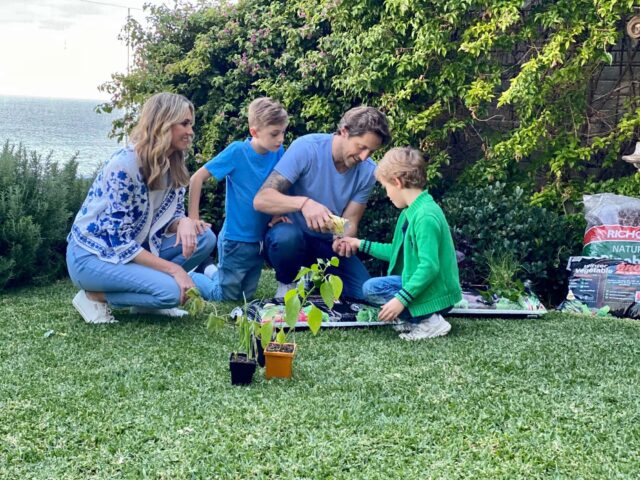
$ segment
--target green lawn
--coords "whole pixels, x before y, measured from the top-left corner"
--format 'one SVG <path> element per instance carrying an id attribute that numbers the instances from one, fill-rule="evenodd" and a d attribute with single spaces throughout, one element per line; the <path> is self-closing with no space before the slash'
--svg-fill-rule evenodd
<path id="1" fill-rule="evenodd" d="M 308 333 L 298 333 L 299 352 L 294 365 L 294 379 L 266 381 L 259 371 L 251 387 L 231 387 L 227 359 L 235 338 L 232 324 L 212 335 L 206 331 L 203 319 L 166 319 L 117 313 L 119 325 L 85 325 L 70 304 L 75 291 L 68 281 L 50 287 L 24 289 L 0 295 L 0 479 L 120 478 L 362 478 L 366 479 L 481 478 L 637 478 L 640 474 L 640 323 L 631 320 L 588 318 L 551 314 L 539 320 L 453 319 L 449 337 L 413 344 L 399 340 L 390 328 L 327 330 L 314 337 Z M 273 277 L 268 274 L 259 288 L 262 295 L 271 296 Z"/>

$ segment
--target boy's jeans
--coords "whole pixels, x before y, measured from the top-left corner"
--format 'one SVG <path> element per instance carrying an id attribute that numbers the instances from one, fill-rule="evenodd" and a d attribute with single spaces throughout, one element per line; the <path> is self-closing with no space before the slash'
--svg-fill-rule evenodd
<path id="1" fill-rule="evenodd" d="M 156 309 L 173 308 L 180 304 L 180 289 L 171 275 L 131 261 L 125 264 L 114 264 L 101 260 L 94 254 L 77 245 L 72 239 L 67 246 L 67 266 L 72 282 L 79 288 L 94 292 L 104 292 L 109 305 L 114 308 L 123 308 L 133 306 Z M 187 271 L 195 267 L 211 254 L 216 242 L 216 235 L 208 228 L 203 234 L 199 235 L 196 249 L 188 260 L 182 254 L 182 245 L 174 246 L 176 239 L 175 234 L 164 238 L 160 249 L 159 257 L 180 265 Z"/>
<path id="2" fill-rule="evenodd" d="M 270 263 L 276 271 L 276 279 L 284 284 L 292 283 L 301 266 L 307 267 L 316 262 L 318 258 L 329 259 L 334 256 L 339 256 L 333 251 L 331 240 L 327 240 L 310 235 L 304 232 L 296 225 L 287 223 L 280 223 L 268 229 L 265 239 L 265 248 Z M 343 281 L 344 288 L 343 296 L 362 300 L 362 286 L 371 277 L 360 260 L 355 256 L 350 257 L 339 257 L 339 267 L 327 269 L 329 273 L 339 276 Z"/>
<path id="3" fill-rule="evenodd" d="M 382 306 L 392 299 L 401 290 L 402 286 L 401 276 L 385 276 L 381 277 L 374 277 L 363 284 L 363 293 L 365 301 L 374 305 L 378 305 Z M 412 317 L 408 309 L 406 307 L 399 316 L 399 318 L 410 323 L 419 323 L 424 319 L 430 317 L 430 315 Z"/>
<path id="4" fill-rule="evenodd" d="M 242 242 L 231 240 L 225 240 L 221 237 L 218 243 L 219 264 L 218 270 L 211 279 L 200 273 L 192 273 L 191 276 L 203 298 L 209 301 L 234 300 L 247 300 L 253 297 L 257 288 L 263 264 L 263 259 L 261 255 L 261 242 Z"/>

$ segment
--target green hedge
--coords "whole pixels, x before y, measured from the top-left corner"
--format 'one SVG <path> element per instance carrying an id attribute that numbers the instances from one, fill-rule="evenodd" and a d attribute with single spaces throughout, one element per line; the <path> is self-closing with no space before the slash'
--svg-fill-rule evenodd
<path id="1" fill-rule="evenodd" d="M 507 253 L 513 256 L 520 268 L 517 273 L 518 279 L 532 281 L 535 292 L 552 304 L 557 304 L 565 293 L 567 260 L 570 255 L 579 255 L 581 251 L 581 242 L 584 231 L 584 221 L 576 221 L 575 217 L 563 216 L 544 208 L 530 205 L 530 200 L 520 187 L 513 188 L 503 183 L 498 182 L 482 188 L 452 191 L 445 196 L 441 203 L 450 225 L 456 246 L 466 257 L 460 269 L 462 283 L 473 285 L 484 284 L 489 272 L 487 260 Z"/>
<path id="2" fill-rule="evenodd" d="M 558 0 L 553 2 L 512 0 L 465 0 L 445 2 L 434 0 L 250 0 L 241 0 L 231 5 L 150 7 L 147 28 L 133 21 L 128 25 L 137 64 L 130 74 L 117 74 L 102 87 L 113 99 L 102 107 L 130 112 L 115 124 L 115 131 L 122 135 L 131 124 L 142 101 L 162 89 L 183 93 L 193 101 L 197 110 L 195 153 L 201 163 L 231 142 L 247 135 L 245 106 L 256 96 L 267 94 L 280 99 L 292 115 L 289 139 L 312 131 L 332 131 L 341 114 L 351 106 L 364 103 L 381 108 L 389 115 L 396 145 L 413 145 L 429 156 L 428 176 L 432 184 L 443 174 L 457 176 L 464 171 L 463 182 L 478 187 L 497 180 L 529 185 L 536 201 L 559 210 L 568 199 L 576 200 L 595 181 L 632 176 L 633 168 L 617 168 L 614 162 L 640 134 L 640 97 L 630 94 L 621 119 L 599 134 L 589 129 L 594 113 L 588 104 L 590 83 L 613 60 L 609 51 L 625 34 L 625 23 L 635 12 L 637 0 Z"/>
<path id="3" fill-rule="evenodd" d="M 634 14 L 637 0 L 562 0 L 552 1 L 492 0 L 441 1 L 437 0 L 240 0 L 234 3 L 150 7 L 146 28 L 132 20 L 127 26 L 135 53 L 135 68 L 128 74 L 116 74 L 102 87 L 113 99 L 101 107 L 108 112 L 116 108 L 129 113 L 113 125 L 116 133 L 122 136 L 132 124 L 140 105 L 149 95 L 165 90 L 183 93 L 195 103 L 197 116 L 192 172 L 232 141 L 247 136 L 246 107 L 253 98 L 266 94 L 281 100 L 292 116 L 286 145 L 299 135 L 316 131 L 332 131 L 344 110 L 363 103 L 385 110 L 393 129 L 394 145 L 413 145 L 429 157 L 427 172 L 430 189 L 439 193 L 446 186 L 465 193 L 499 181 L 524 190 L 519 202 L 547 208 L 549 212 L 577 212 L 582 193 L 608 188 L 612 191 L 640 191 L 633 168 L 615 161 L 640 135 L 640 97 L 630 95 L 621 118 L 600 134 L 589 129 L 594 113 L 588 104 L 591 82 L 612 61 L 611 50 L 625 34 L 625 22 Z M 361 228 L 364 235 L 380 238 L 394 213 L 379 192 L 374 195 Z M 208 188 L 201 204 L 204 216 L 218 225 L 222 222 L 223 187 Z M 565 275 L 532 262 L 530 273 L 538 284 L 551 281 L 559 289 Z M 550 239 L 556 251 L 545 250 L 554 262 L 576 247 L 569 238 L 560 244 Z M 471 195 L 460 195 L 460 208 L 476 208 Z M 506 229 L 494 228 L 495 235 L 510 234 Z M 452 212 L 451 224 L 462 229 Z M 383 267 L 371 264 L 377 274 Z"/>
<path id="4" fill-rule="evenodd" d="M 77 177 L 77 160 L 71 159 L 61 167 L 49 157 L 43 157 L 34 152 L 29 152 L 22 146 L 13 146 L 6 142 L 0 154 L 0 290 L 7 287 L 30 283 L 43 284 L 66 274 L 65 262 L 66 240 L 72 221 L 86 194 L 90 180 Z"/>

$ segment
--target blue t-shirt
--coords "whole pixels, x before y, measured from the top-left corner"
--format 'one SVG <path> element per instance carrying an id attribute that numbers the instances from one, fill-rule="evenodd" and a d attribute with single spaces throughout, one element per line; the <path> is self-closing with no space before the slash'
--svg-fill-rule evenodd
<path id="1" fill-rule="evenodd" d="M 333 134 L 309 134 L 295 140 L 274 169 L 293 184 L 288 193 L 295 196 L 306 196 L 321 203 L 331 210 L 335 215 L 342 216 L 345 209 L 351 201 L 365 205 L 371 190 L 375 182 L 374 172 L 376 167 L 375 163 L 369 158 L 343 173 L 336 170 L 332 155 L 332 146 Z M 288 215 L 292 221 L 305 231 L 312 235 L 325 238 L 331 238 L 331 234 L 324 234 L 309 230 L 301 212 L 293 212 Z"/>
<path id="2" fill-rule="evenodd" d="M 249 138 L 243 142 L 239 141 L 233 142 L 219 154 L 205 164 L 206 169 L 218 182 L 226 178 L 226 189 L 224 239 L 246 242 L 255 242 L 262 241 L 271 216 L 257 211 L 253 208 L 253 201 L 256 194 L 278 161 L 282 158 L 284 151 L 283 146 L 276 152 L 268 152 L 264 154 L 257 153 L 252 147 Z"/>

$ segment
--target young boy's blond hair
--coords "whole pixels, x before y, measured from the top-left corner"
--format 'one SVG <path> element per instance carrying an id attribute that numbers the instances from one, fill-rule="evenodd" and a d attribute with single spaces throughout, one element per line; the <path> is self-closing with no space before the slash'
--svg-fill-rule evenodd
<path id="1" fill-rule="evenodd" d="M 403 188 L 412 188 L 423 189 L 426 184 L 425 163 L 423 156 L 418 150 L 408 147 L 397 147 L 388 151 L 379 163 L 374 175 L 378 181 L 384 180 L 387 184 L 397 177 L 400 181 Z"/>
<path id="2" fill-rule="evenodd" d="M 249 127 L 258 129 L 274 125 L 284 125 L 288 124 L 288 114 L 282 105 L 278 102 L 268 97 L 259 97 L 251 102 L 248 108 L 248 119 Z"/>

